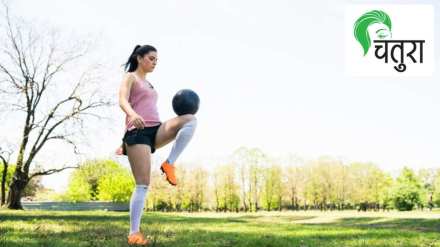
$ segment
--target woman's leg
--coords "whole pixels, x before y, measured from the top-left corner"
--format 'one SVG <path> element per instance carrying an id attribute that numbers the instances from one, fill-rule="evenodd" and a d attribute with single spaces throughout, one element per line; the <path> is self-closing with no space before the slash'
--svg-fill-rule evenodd
<path id="1" fill-rule="evenodd" d="M 156 149 L 162 147 L 170 142 L 175 139 L 175 141 L 170 153 L 166 161 L 162 164 L 161 168 L 164 173 L 166 173 L 167 179 L 170 184 L 175 185 L 177 184 L 174 173 L 174 164 L 178 157 L 182 152 L 192 138 L 195 131 L 197 125 L 197 121 L 194 115 L 187 114 L 185 115 L 179 116 L 171 119 L 165 122 L 160 126 L 156 135 L 155 146 Z"/>
<path id="2" fill-rule="evenodd" d="M 178 151 L 173 151 L 169 154 L 174 157 L 168 157 L 172 160 L 169 162 L 173 165 L 178 156 L 177 152 L 181 153 L 180 152 L 184 149 L 179 148 L 184 145 L 185 147 L 191 138 L 197 124 L 197 121 L 194 115 L 190 114 L 179 116 L 166 121 L 160 126 L 156 135 L 156 139 L 155 148 L 158 149 L 164 146 L 175 139 L 178 134 L 179 130 L 181 130 L 185 124 L 188 124 L 187 128 L 185 128 L 187 131 L 184 130 L 182 136 L 186 136 L 183 138 L 184 144 L 182 145 L 176 144 L 176 149 L 178 146 Z M 115 150 L 115 155 L 123 155 L 124 153 L 123 144 Z"/>
<path id="3" fill-rule="evenodd" d="M 134 176 L 136 184 L 135 190 L 133 192 L 130 202 L 130 235 L 139 232 L 140 224 L 148 189 L 150 182 L 151 153 L 151 148 L 147 145 L 141 144 L 129 145 L 131 146 L 126 145 L 127 153 L 132 172 Z"/>
<path id="4" fill-rule="evenodd" d="M 178 116 L 168 120 L 163 123 L 159 128 L 156 134 L 155 143 L 155 148 L 157 149 L 162 147 L 169 143 L 175 139 L 178 133 L 183 127 L 186 124 L 190 123 L 195 127 L 197 121 L 194 115 L 190 114 L 185 114 L 187 115 Z"/>

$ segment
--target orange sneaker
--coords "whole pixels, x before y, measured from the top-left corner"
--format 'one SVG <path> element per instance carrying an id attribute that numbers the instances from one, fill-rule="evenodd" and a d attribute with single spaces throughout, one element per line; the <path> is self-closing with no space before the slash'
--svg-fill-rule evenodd
<path id="1" fill-rule="evenodd" d="M 172 165 L 167 162 L 169 161 L 165 161 L 161 166 L 161 168 L 160 168 L 163 173 L 165 173 L 167 181 L 172 185 L 175 186 L 177 185 L 177 181 L 175 175 L 175 167 Z"/>
<path id="2" fill-rule="evenodd" d="M 148 240 L 146 239 L 145 238 L 141 232 L 135 232 L 137 233 L 133 233 L 128 236 L 128 244 L 131 245 L 148 245 Z"/>

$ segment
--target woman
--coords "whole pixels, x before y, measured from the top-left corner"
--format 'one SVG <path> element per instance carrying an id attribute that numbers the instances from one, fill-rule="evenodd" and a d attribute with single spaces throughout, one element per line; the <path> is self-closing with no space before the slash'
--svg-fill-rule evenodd
<path id="1" fill-rule="evenodd" d="M 126 131 L 123 138 L 123 143 L 122 150 L 117 151 L 127 154 L 136 185 L 130 200 L 130 232 L 128 238 L 128 243 L 144 245 L 149 244 L 147 240 L 139 230 L 142 214 L 150 180 L 151 155 L 157 149 L 169 143 L 175 139 L 175 142 L 168 157 L 161 166 L 161 170 L 165 173 L 167 181 L 173 186 L 177 185 L 174 169 L 174 164 L 176 160 L 193 136 L 197 123 L 195 116 L 190 114 L 175 117 L 163 123 L 160 121 L 156 103 L 158 95 L 151 83 L 146 78 L 147 74 L 153 71 L 157 63 L 157 51 L 153 46 L 147 45 L 142 46 L 137 45 L 130 56 L 125 66 L 127 72 L 122 81 L 119 91 L 119 104 L 126 115 Z"/>

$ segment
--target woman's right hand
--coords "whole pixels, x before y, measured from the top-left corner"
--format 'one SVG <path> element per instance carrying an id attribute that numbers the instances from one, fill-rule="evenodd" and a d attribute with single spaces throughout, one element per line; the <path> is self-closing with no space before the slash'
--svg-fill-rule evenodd
<path id="1" fill-rule="evenodd" d="M 144 127 L 144 120 L 141 116 L 136 113 L 135 113 L 129 116 L 129 124 L 133 124 L 137 129 L 143 129 Z"/>

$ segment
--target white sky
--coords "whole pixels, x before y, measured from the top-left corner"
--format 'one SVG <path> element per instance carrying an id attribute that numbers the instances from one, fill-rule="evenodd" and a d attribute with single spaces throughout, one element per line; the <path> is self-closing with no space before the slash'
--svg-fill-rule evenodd
<path id="1" fill-rule="evenodd" d="M 291 153 L 310 158 L 326 155 L 357 161 L 370 161 L 389 171 L 394 171 L 405 165 L 415 168 L 428 167 L 440 167 L 440 123 L 439 28 L 439 1 L 390 1 L 386 3 L 431 3 L 435 9 L 436 64 L 434 76 L 421 78 L 352 78 L 344 75 L 344 7 L 350 3 L 374 3 L 379 1 L 216 1 L 171 0 L 151 1 L 37 1 L 13 0 L 12 12 L 28 20 L 34 20 L 82 35 L 98 35 L 99 48 L 110 69 L 104 92 L 116 96 L 122 72 L 120 65 L 127 59 L 136 44 L 152 44 L 158 49 L 159 63 L 155 72 L 148 76 L 159 93 L 159 109 L 162 121 L 172 117 L 171 97 L 179 88 L 191 88 L 198 92 L 201 98 L 198 129 L 194 139 L 179 160 L 206 162 L 226 156 L 240 146 L 259 147 L 268 154 L 277 155 Z M 122 135 L 124 116 L 116 105 L 110 112 L 114 121 L 105 123 L 93 122 L 87 124 L 97 132 L 89 140 L 90 149 L 86 150 L 89 157 L 105 157 L 112 154 Z M 45 177 L 44 184 L 57 189 L 63 188 L 67 182 L 67 173 Z M 49 149 L 40 156 L 41 162 L 54 160 L 54 150 Z M 155 167 L 168 154 L 169 146 L 155 155 Z M 20 129 L 10 128 L 10 137 L 19 135 Z M 66 162 L 67 156 L 56 156 Z M 126 158 L 118 158 L 125 164 Z"/>

